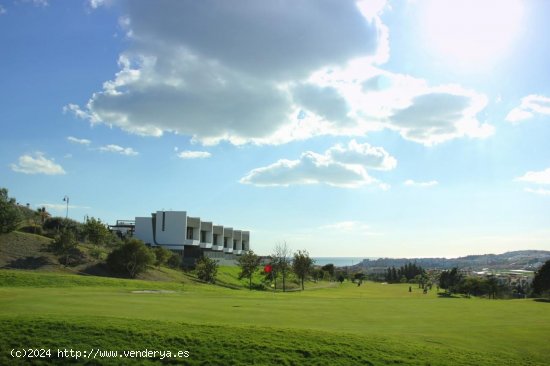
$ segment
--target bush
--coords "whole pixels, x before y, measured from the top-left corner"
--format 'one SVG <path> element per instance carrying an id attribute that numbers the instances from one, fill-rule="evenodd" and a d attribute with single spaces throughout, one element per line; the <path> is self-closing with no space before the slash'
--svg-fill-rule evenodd
<path id="1" fill-rule="evenodd" d="M 96 219 L 93 217 L 88 219 L 84 225 L 82 225 L 83 233 L 88 241 L 95 245 L 105 245 L 109 238 L 110 238 L 111 234 L 109 230 L 106 225 L 102 223 L 100 219 Z"/>
<path id="2" fill-rule="evenodd" d="M 196 264 L 196 269 L 197 277 L 202 280 L 206 282 L 214 283 L 217 275 L 218 265 L 216 261 L 207 257 L 201 257 Z"/>
<path id="3" fill-rule="evenodd" d="M 96 259 L 102 259 L 104 252 L 104 251 L 97 247 L 95 247 L 89 250 L 89 252 L 90 256 Z"/>
<path id="4" fill-rule="evenodd" d="M 164 264 L 169 260 L 172 255 L 171 251 L 161 246 L 158 246 L 153 249 L 155 256 L 155 264 L 158 268 L 159 267 Z"/>
<path id="5" fill-rule="evenodd" d="M 66 219 L 62 217 L 52 217 L 46 219 L 43 225 L 43 230 L 45 231 L 45 235 L 51 237 L 55 237 L 56 234 L 63 230 L 68 229 L 72 230 L 78 240 L 83 240 L 85 236 L 82 224 L 74 220 L 70 219 Z"/>
<path id="6" fill-rule="evenodd" d="M 77 243 L 75 235 L 73 231 L 69 229 L 64 229 L 56 236 L 55 241 L 52 242 L 49 247 L 54 253 L 61 256 L 59 260 L 62 264 L 66 265 L 73 264 L 77 264 L 83 260 L 83 254 L 77 248 Z"/>
<path id="7" fill-rule="evenodd" d="M 151 250 L 149 250 L 141 240 L 131 238 L 120 247 L 112 251 L 107 258 L 107 264 L 114 272 L 127 275 L 134 279 L 139 274 L 147 271 L 149 265 L 153 264 L 155 257 Z"/>
<path id="8" fill-rule="evenodd" d="M 181 258 L 178 254 L 174 253 L 172 253 L 172 254 L 168 260 L 167 261 L 167 265 L 172 268 L 180 268 L 181 266 Z"/>

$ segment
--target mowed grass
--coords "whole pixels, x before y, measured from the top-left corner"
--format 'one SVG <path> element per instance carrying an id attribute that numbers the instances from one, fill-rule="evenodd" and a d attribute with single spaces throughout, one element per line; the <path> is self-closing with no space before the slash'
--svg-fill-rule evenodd
<path id="1" fill-rule="evenodd" d="M 465 365 L 550 365 L 550 304 L 531 300 L 499 300 L 451 298 L 438 298 L 434 290 L 426 295 L 413 286 L 413 293 L 408 292 L 408 285 L 387 285 L 367 282 L 360 287 L 347 283 L 337 287 L 313 289 L 302 292 L 280 293 L 229 288 L 203 284 L 112 279 L 18 271 L 0 271 L 0 364 L 14 363 L 6 351 L 15 347 L 39 347 L 87 349 L 91 347 L 115 350 L 133 349 L 174 350 L 189 350 L 190 358 L 178 360 L 191 365 L 225 364 L 352 365 L 360 364 Z M 174 291 L 170 293 L 132 293 L 137 289 L 161 289 Z M 166 362 L 155 358 L 124 360 L 131 363 Z M 110 364 L 112 360 L 105 358 L 92 362 Z M 233 276 L 231 268 L 226 276 Z M 90 361 L 81 359 L 78 363 Z"/>

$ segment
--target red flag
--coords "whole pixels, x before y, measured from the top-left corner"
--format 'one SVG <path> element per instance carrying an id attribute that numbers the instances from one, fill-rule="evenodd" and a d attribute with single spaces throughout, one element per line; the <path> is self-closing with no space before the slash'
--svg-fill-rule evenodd
<path id="1" fill-rule="evenodd" d="M 264 268 L 264 272 L 266 273 L 268 273 L 272 272 L 272 266 L 268 264 L 268 266 L 267 264 Z"/>

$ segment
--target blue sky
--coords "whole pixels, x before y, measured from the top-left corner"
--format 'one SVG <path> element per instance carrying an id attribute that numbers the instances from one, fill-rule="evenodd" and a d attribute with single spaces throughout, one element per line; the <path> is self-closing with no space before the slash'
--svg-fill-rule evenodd
<path id="1" fill-rule="evenodd" d="M 252 249 L 267 255 L 277 243 L 285 240 L 292 249 L 306 249 L 314 256 L 454 256 L 524 249 L 550 249 L 550 70 L 547 66 L 550 4 L 546 1 L 284 1 L 276 2 L 72 0 L 0 1 L 0 184 L 22 203 L 47 207 L 53 214 L 64 215 L 63 196 L 70 197 L 69 217 L 82 221 L 86 214 L 110 223 L 164 209 L 180 210 L 229 226 L 250 230 Z"/>

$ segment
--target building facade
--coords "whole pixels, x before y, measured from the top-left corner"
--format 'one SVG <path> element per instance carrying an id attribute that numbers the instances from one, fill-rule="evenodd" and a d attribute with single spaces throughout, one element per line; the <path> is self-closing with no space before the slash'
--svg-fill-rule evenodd
<path id="1" fill-rule="evenodd" d="M 158 211 L 149 217 L 136 217 L 134 236 L 152 247 L 161 246 L 180 254 L 184 265 L 192 265 L 199 257 L 204 256 L 217 260 L 220 264 L 227 265 L 235 264 L 236 258 L 250 249 L 250 232 L 214 224 L 210 221 L 204 221 L 197 217 L 188 216 L 186 211 Z"/>

